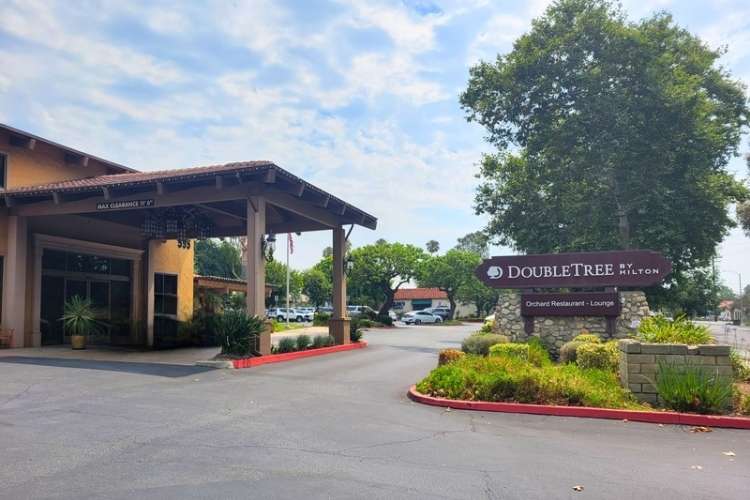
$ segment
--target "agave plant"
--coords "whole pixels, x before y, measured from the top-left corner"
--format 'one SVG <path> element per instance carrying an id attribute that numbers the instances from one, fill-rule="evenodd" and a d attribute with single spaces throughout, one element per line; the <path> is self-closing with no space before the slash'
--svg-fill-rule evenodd
<path id="1" fill-rule="evenodd" d="M 96 317 L 96 312 L 90 300 L 76 295 L 64 303 L 64 311 L 61 319 L 65 329 L 70 335 L 80 335 L 85 336 L 96 332 L 99 327 L 99 323 Z"/>

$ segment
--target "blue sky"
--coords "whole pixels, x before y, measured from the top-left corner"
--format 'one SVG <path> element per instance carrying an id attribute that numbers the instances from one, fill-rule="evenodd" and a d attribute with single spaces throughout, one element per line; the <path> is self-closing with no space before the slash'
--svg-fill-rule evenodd
<path id="1" fill-rule="evenodd" d="M 379 217 L 377 232 L 356 228 L 352 236 L 355 246 L 383 238 L 420 244 L 436 238 L 444 250 L 454 245 L 456 238 L 482 227 L 485 220 L 473 214 L 472 203 L 477 160 L 491 148 L 482 141 L 483 130 L 466 122 L 457 102 L 472 64 L 510 50 L 512 42 L 547 5 L 546 1 L 355 0 L 150 2 L 0 0 L 0 121 L 144 171 L 252 159 L 268 159 Z M 711 46 L 729 46 L 722 62 L 738 78 L 750 83 L 750 4 L 746 1 L 627 1 L 623 5 L 633 19 L 663 8 L 673 12 L 677 22 L 703 37 Z M 731 284 L 737 281 L 730 271 L 741 271 L 750 283 L 750 239 L 735 230 L 721 246 L 723 277 Z M 292 264 L 302 268 L 316 262 L 330 235 L 310 233 L 299 238 Z M 748 174 L 743 160 L 736 159 L 731 168 L 743 179 Z M 742 153 L 750 151 L 747 137 L 743 138 Z"/>

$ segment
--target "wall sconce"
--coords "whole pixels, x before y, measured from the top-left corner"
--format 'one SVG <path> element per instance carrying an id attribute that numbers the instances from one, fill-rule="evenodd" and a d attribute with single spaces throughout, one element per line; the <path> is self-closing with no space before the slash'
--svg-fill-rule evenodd
<path id="1" fill-rule="evenodd" d="M 261 237 L 261 250 L 264 257 L 267 262 L 273 261 L 273 257 L 275 248 L 276 239 L 275 234 L 272 233 L 265 237 Z"/>

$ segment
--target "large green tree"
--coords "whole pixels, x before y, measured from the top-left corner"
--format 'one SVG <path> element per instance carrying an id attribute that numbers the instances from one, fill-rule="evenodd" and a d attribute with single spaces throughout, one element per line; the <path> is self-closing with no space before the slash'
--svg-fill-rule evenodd
<path id="1" fill-rule="evenodd" d="M 717 64 L 722 51 L 709 48 L 702 40 L 676 25 L 666 12 L 637 22 L 629 22 L 620 8 L 605 0 L 558 0 L 533 22 L 531 30 L 515 41 L 512 52 L 498 56 L 495 62 L 482 62 L 471 68 L 468 87 L 460 98 L 469 120 L 482 124 L 499 152 L 484 156 L 480 170 L 481 183 L 476 196 L 476 212 L 489 216 L 488 233 L 497 241 L 527 253 L 628 248 L 648 248 L 663 252 L 673 262 L 675 278 L 687 270 L 707 265 L 718 244 L 734 224 L 728 213 L 728 204 L 747 198 L 747 191 L 725 168 L 737 150 L 749 113 L 744 87 Z"/>
<path id="2" fill-rule="evenodd" d="M 331 299 L 332 295 L 332 281 L 330 276 L 317 267 L 314 267 L 302 273 L 303 287 L 303 291 L 309 298 L 311 303 L 317 307 L 321 306 Z"/>
<path id="3" fill-rule="evenodd" d="M 212 276 L 216 276 L 236 279 L 242 277 L 241 249 L 237 243 L 227 240 L 207 239 L 195 241 L 195 248 L 194 267 L 197 274 Z"/>
<path id="4" fill-rule="evenodd" d="M 750 237 L 750 202 L 745 202 L 737 205 L 737 216 L 739 223 L 748 237 Z"/>
<path id="5" fill-rule="evenodd" d="M 287 265 L 274 260 L 266 264 L 266 283 L 270 284 L 274 286 L 274 294 L 277 305 L 285 305 L 286 297 L 286 287 Z M 303 280 L 302 273 L 291 268 L 289 285 L 290 295 L 290 300 L 294 302 L 298 301 L 303 288 Z"/>
<path id="6" fill-rule="evenodd" d="M 475 231 L 457 239 L 457 244 L 454 248 L 461 250 L 469 251 L 477 254 L 484 258 L 489 257 L 490 237 L 483 231 Z"/>
<path id="7" fill-rule="evenodd" d="M 477 315 L 483 317 L 489 314 L 494 310 L 503 291 L 499 289 L 489 287 L 480 281 L 477 277 L 473 275 L 458 289 L 456 297 L 459 302 L 469 303 L 474 304 L 477 309 Z"/>
<path id="8" fill-rule="evenodd" d="M 353 249 L 351 253 L 352 268 L 349 274 L 349 281 L 348 285 L 350 300 L 354 300 L 356 296 L 370 298 L 379 305 L 379 314 L 387 314 L 393 305 L 395 292 L 403 285 L 415 278 L 422 262 L 426 257 L 425 252 L 419 248 L 409 244 L 381 242 Z"/>
<path id="9" fill-rule="evenodd" d="M 458 295 L 460 290 L 470 285 L 472 279 L 476 279 L 474 275 L 474 271 L 481 261 L 481 257 L 473 252 L 463 250 L 451 249 L 443 255 L 429 257 L 424 260 L 420 269 L 418 280 L 420 286 L 437 288 L 445 292 L 450 304 L 450 318 L 454 317 Z"/>

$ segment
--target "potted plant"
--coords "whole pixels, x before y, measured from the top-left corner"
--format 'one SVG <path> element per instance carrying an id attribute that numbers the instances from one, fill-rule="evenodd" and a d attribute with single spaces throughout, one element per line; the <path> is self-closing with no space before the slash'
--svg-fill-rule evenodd
<path id="1" fill-rule="evenodd" d="M 98 324 L 95 311 L 90 300 L 82 298 L 76 295 L 64 303 L 64 312 L 62 318 L 63 324 L 66 332 L 70 333 L 71 337 L 71 345 L 73 349 L 86 349 L 86 336 L 93 333 L 98 329 Z"/>

